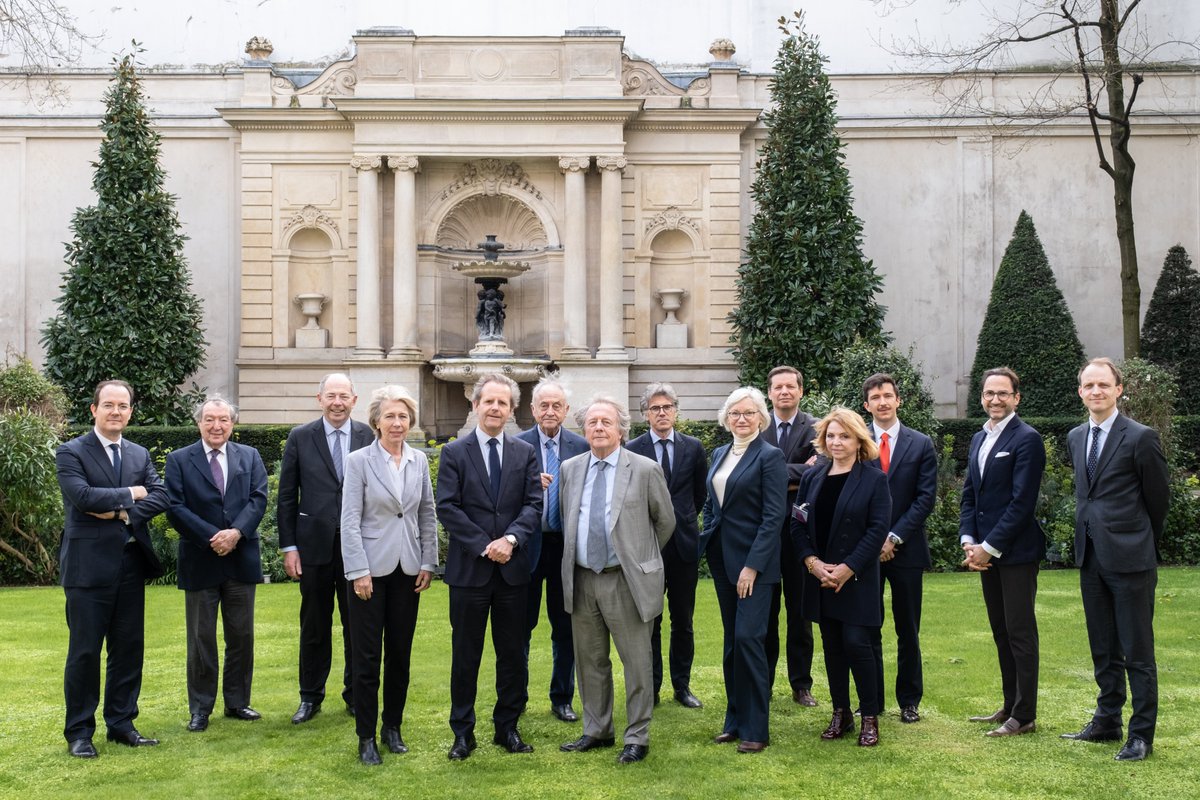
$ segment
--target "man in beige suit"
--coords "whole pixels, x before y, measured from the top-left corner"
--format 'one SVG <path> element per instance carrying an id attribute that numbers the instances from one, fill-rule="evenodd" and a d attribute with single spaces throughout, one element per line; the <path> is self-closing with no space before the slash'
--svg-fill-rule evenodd
<path id="1" fill-rule="evenodd" d="M 675 517 L 668 487 L 658 463 L 620 447 L 629 432 L 630 416 L 624 407 L 609 397 L 597 396 L 577 416 L 591 451 L 565 461 L 560 469 L 562 514 L 564 526 L 563 592 L 566 611 L 571 614 L 578 689 L 583 708 L 583 736 L 560 747 L 564 752 L 582 752 L 615 744 L 613 680 L 609 655 L 610 641 L 615 644 L 624 670 L 627 720 L 619 764 L 641 762 L 648 753 L 653 696 L 651 633 L 654 619 L 663 612 L 664 566 L 660 552 L 675 530 Z"/>

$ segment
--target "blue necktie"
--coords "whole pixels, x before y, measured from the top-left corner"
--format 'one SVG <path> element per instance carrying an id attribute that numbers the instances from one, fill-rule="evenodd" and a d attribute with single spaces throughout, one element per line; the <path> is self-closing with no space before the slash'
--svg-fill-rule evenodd
<path id="1" fill-rule="evenodd" d="M 339 480 L 343 480 L 343 467 L 342 436 L 345 434 L 339 429 L 334 429 L 334 443 L 331 450 L 331 454 L 336 474 Z"/>
<path id="2" fill-rule="evenodd" d="M 548 530 L 555 531 L 562 531 L 558 486 L 560 461 L 557 453 L 556 444 L 553 439 L 547 439 L 545 447 L 545 464 L 547 473 L 553 477 L 546 494 L 546 525 Z"/>
<path id="3" fill-rule="evenodd" d="M 498 500 L 501 481 L 501 466 L 498 451 L 498 443 L 496 438 L 492 438 L 488 440 L 489 450 L 488 463 L 489 475 L 493 499 Z"/>
<path id="4" fill-rule="evenodd" d="M 122 459 L 119 444 L 110 444 L 109 446 L 112 451 L 112 464 L 119 484 L 121 477 Z"/>
<path id="5" fill-rule="evenodd" d="M 609 465 L 604 461 L 596 461 L 597 473 L 593 482 L 593 487 L 589 510 L 589 526 L 587 544 L 587 567 L 598 574 L 608 565 L 608 550 L 606 540 L 606 513 L 607 493 L 605 468 Z"/>
<path id="6" fill-rule="evenodd" d="M 1093 480 L 1094 474 L 1098 463 L 1100 436 L 1102 429 L 1098 426 L 1092 427 L 1092 439 L 1088 454 L 1086 466 L 1089 483 Z"/>

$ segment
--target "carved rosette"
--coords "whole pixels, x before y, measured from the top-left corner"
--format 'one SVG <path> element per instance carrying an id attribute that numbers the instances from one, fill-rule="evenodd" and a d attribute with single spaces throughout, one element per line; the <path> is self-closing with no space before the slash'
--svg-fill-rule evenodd
<path id="1" fill-rule="evenodd" d="M 645 223 L 644 232 L 648 233 L 654 230 L 677 230 L 686 228 L 700 234 L 700 222 L 694 218 L 686 216 L 676 207 L 672 206 L 657 214 Z"/>
<path id="2" fill-rule="evenodd" d="M 331 216 L 311 205 L 307 205 L 302 209 L 283 221 L 282 232 L 285 234 L 294 227 L 315 228 L 326 227 L 336 232 L 338 231 L 337 221 Z"/>
<path id="3" fill-rule="evenodd" d="M 624 169 L 627 165 L 627 159 L 623 156 L 597 156 L 596 163 L 597 168 L 603 171 L 611 170 L 620 171 Z"/>
<path id="4" fill-rule="evenodd" d="M 569 157 L 561 157 L 559 160 L 559 167 L 564 173 L 571 172 L 584 172 L 590 167 L 590 157 L 586 156 L 571 156 Z"/>
<path id="5" fill-rule="evenodd" d="M 465 188 L 476 186 L 481 186 L 485 195 L 494 196 L 500 193 L 500 189 L 505 186 L 513 187 L 528 193 L 538 199 L 542 199 L 542 194 L 529 178 L 521 166 L 515 162 L 506 162 L 499 159 L 489 158 L 466 163 L 460 169 L 456 179 L 441 192 L 439 199 L 444 200 Z"/>
<path id="6" fill-rule="evenodd" d="M 350 160 L 350 164 L 356 171 L 374 171 L 379 169 L 382 165 L 382 156 L 376 155 L 356 155 Z"/>
<path id="7" fill-rule="evenodd" d="M 404 171 L 418 172 L 420 167 L 419 159 L 415 156 L 389 156 L 387 162 L 389 169 L 399 172 Z"/>

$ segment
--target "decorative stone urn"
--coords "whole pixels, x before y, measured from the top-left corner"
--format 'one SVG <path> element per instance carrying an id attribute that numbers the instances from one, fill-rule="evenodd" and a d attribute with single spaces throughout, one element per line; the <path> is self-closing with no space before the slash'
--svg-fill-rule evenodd
<path id="1" fill-rule="evenodd" d="M 666 314 L 666 319 L 656 326 L 656 348 L 687 348 L 687 325 L 676 318 L 676 313 L 681 307 L 683 299 L 688 296 L 688 292 L 680 288 L 659 289 L 655 295 Z"/>
<path id="2" fill-rule="evenodd" d="M 736 52 L 736 48 L 733 42 L 727 38 L 718 38 L 711 43 L 709 51 L 715 61 L 720 62 L 727 62 L 731 61 L 733 56 Z"/>
<path id="3" fill-rule="evenodd" d="M 295 331 L 296 340 L 295 347 L 300 348 L 324 348 L 328 346 L 328 331 L 319 327 L 318 318 L 323 309 L 327 299 L 323 293 L 300 293 L 293 300 L 306 318 L 306 324 Z"/>
<path id="4" fill-rule="evenodd" d="M 255 36 L 248 40 L 245 47 L 245 51 L 251 61 L 267 61 L 273 50 L 273 46 L 270 40 L 264 37 Z"/>

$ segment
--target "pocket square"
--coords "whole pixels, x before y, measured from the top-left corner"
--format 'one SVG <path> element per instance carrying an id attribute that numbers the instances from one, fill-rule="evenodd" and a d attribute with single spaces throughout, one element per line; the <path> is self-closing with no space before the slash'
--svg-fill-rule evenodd
<path id="1" fill-rule="evenodd" d="M 1007 451 L 1001 451 L 1003 452 L 998 452 L 995 456 L 997 459 L 1009 456 L 1011 452 Z"/>

